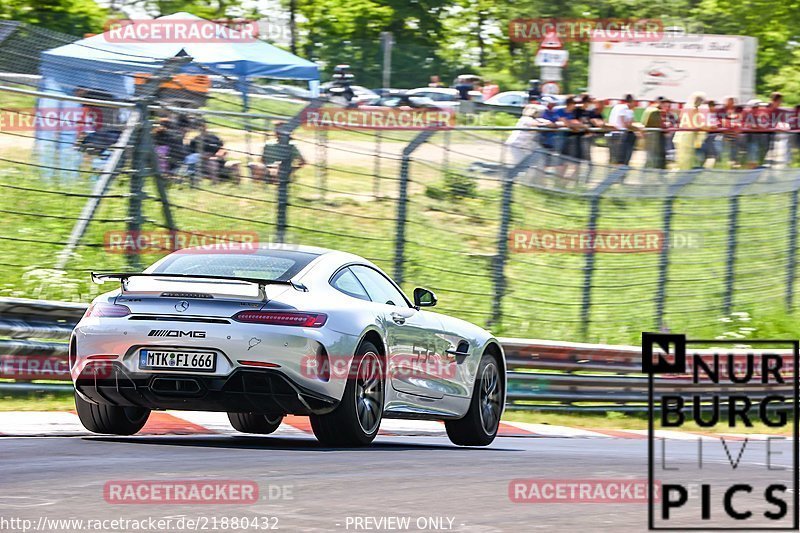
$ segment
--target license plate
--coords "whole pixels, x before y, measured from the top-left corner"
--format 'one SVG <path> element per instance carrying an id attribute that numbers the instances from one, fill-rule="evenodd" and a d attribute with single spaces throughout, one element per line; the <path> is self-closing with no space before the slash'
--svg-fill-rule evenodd
<path id="1" fill-rule="evenodd" d="M 216 366 L 216 354 L 212 352 L 198 352 L 151 350 L 140 350 L 139 357 L 139 368 L 149 370 L 183 370 L 213 372 Z"/>

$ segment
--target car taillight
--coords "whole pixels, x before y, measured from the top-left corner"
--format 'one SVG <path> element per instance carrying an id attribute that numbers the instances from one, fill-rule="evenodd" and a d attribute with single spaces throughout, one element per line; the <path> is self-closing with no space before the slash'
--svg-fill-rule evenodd
<path id="1" fill-rule="evenodd" d="M 84 318 L 91 317 L 123 317 L 132 313 L 127 306 L 123 305 L 103 303 L 97 303 L 91 305 L 84 314 Z"/>
<path id="2" fill-rule="evenodd" d="M 327 315 L 320 313 L 294 312 L 249 311 L 243 311 L 234 315 L 233 319 L 240 322 L 290 326 L 309 327 L 320 327 L 324 325 L 327 319 Z"/>

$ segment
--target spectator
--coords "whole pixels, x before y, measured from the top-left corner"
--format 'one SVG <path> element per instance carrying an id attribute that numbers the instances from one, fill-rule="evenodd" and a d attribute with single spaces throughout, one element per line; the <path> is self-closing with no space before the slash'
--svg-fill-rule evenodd
<path id="1" fill-rule="evenodd" d="M 603 117 L 604 101 L 596 99 L 585 93 L 582 98 L 582 110 L 580 114 L 580 120 L 584 123 L 587 128 L 601 129 L 605 129 L 606 125 Z M 592 159 L 591 154 L 594 143 L 599 134 L 592 132 L 588 132 L 583 135 L 583 145 L 581 151 L 582 157 L 588 161 Z"/>
<path id="2" fill-rule="evenodd" d="M 227 150 L 223 149 L 224 144 L 220 137 L 211 132 L 207 131 L 205 123 L 200 124 L 200 134 L 190 141 L 189 146 L 190 155 L 186 157 L 199 167 L 199 176 L 208 178 L 215 183 L 222 179 L 226 179 L 239 183 L 239 163 L 227 160 Z"/>
<path id="3" fill-rule="evenodd" d="M 488 79 L 486 79 L 482 88 L 481 89 L 482 94 L 482 98 L 484 102 L 499 92 L 499 85 L 495 84 Z"/>
<path id="4" fill-rule="evenodd" d="M 430 81 L 428 85 L 428 87 L 435 88 L 439 88 L 444 87 L 444 84 L 442 83 L 439 75 L 433 75 L 431 76 L 430 77 Z"/>
<path id="5" fill-rule="evenodd" d="M 741 108 L 736 105 L 736 99 L 733 97 L 727 97 L 725 101 L 725 105 L 717 110 L 717 122 L 723 132 L 717 135 L 718 148 L 717 153 L 719 154 L 718 165 L 725 161 L 730 167 L 738 166 L 739 162 L 738 137 L 736 130 L 738 129 L 741 118 Z"/>
<path id="6" fill-rule="evenodd" d="M 612 163 L 624 165 L 628 165 L 630 161 L 635 144 L 637 127 L 634 124 L 634 115 L 635 101 L 633 95 L 628 94 L 621 103 L 615 105 L 612 109 L 609 116 L 608 123 L 614 131 L 610 132 L 611 158 Z"/>
<path id="7" fill-rule="evenodd" d="M 170 136 L 170 123 L 168 119 L 162 119 L 157 127 L 153 130 L 153 141 L 158 163 L 158 172 L 163 177 L 167 176 L 170 172 L 169 154 L 172 143 Z"/>
<path id="8" fill-rule="evenodd" d="M 660 96 L 650 104 L 643 114 L 642 121 L 645 131 L 646 162 L 645 166 L 649 168 L 662 169 L 666 168 L 666 152 L 665 135 L 662 130 L 665 128 L 666 116 L 670 103 L 666 98 Z"/>
<path id="9" fill-rule="evenodd" d="M 568 128 L 568 131 L 559 133 L 562 138 L 562 143 L 561 154 L 566 157 L 562 160 L 563 166 L 562 177 L 569 178 L 573 178 L 577 176 L 579 168 L 577 164 L 581 158 L 582 138 L 586 126 L 581 122 L 580 117 L 581 111 L 579 111 L 575 97 L 571 96 L 566 98 L 564 107 L 558 110 L 560 128 Z"/>
<path id="10" fill-rule="evenodd" d="M 770 125 L 772 113 L 768 104 L 757 99 L 749 100 L 746 108 L 743 114 L 743 125 L 746 131 L 744 135 L 746 151 L 746 164 L 747 168 L 755 168 L 762 166 L 769 148 L 770 139 L 768 129 Z"/>
<path id="11" fill-rule="evenodd" d="M 563 137 L 561 152 L 564 155 L 577 159 L 581 157 L 581 145 L 580 141 L 585 127 L 580 118 L 580 111 L 578 110 L 575 97 L 569 96 L 565 101 L 565 106 L 558 110 L 559 121 L 561 126 L 571 129 L 567 133 L 562 133 Z"/>
<path id="12" fill-rule="evenodd" d="M 763 163 L 767 155 L 771 150 L 773 154 L 776 147 L 776 142 L 778 138 L 776 130 L 784 128 L 785 120 L 781 108 L 783 97 L 781 93 L 777 92 L 773 92 L 770 98 L 770 102 L 767 107 L 765 118 L 769 118 L 766 126 L 770 131 L 762 136 L 766 137 L 762 144 L 762 148 L 763 154 L 761 159 Z"/>
<path id="13" fill-rule="evenodd" d="M 698 155 L 698 163 L 701 167 L 705 166 L 705 162 L 713 158 L 716 164 L 720 160 L 720 155 L 717 149 L 718 145 L 717 141 L 719 133 L 719 110 L 716 105 L 716 101 L 710 100 L 706 104 L 706 108 L 703 114 L 705 118 L 706 132 L 705 138 L 702 142 Z"/>
<path id="14" fill-rule="evenodd" d="M 519 163 L 529 154 L 535 149 L 535 142 L 537 135 L 537 131 L 513 130 L 504 144 L 508 147 L 511 153 L 512 164 L 515 165 Z M 539 111 L 538 105 L 530 104 L 523 109 L 522 115 L 515 125 L 516 128 L 536 128 L 539 124 L 536 117 Z"/>
<path id="15" fill-rule="evenodd" d="M 260 162 L 252 162 L 249 166 L 251 173 L 253 179 L 257 181 L 263 180 L 267 183 L 278 183 L 281 162 L 286 158 L 286 150 L 288 149 L 291 160 L 289 180 L 291 177 L 291 173 L 304 166 L 306 162 L 297 148 L 292 142 L 289 134 L 281 133 L 281 129 L 284 123 L 275 123 L 275 128 L 276 136 L 275 140 L 265 143 Z M 285 144 L 281 144 L 281 140 L 285 141 Z"/>
<path id="16" fill-rule="evenodd" d="M 555 109 L 557 103 L 556 99 L 550 96 L 546 96 L 542 98 L 545 108 L 541 114 L 540 119 L 540 126 L 554 129 L 561 126 L 561 117 L 559 111 Z M 540 144 L 549 151 L 556 152 L 561 152 L 561 136 L 556 132 L 546 132 L 541 134 L 540 139 Z"/>
<path id="17" fill-rule="evenodd" d="M 705 136 L 705 132 L 700 130 L 704 125 L 701 107 L 705 101 L 705 95 L 698 91 L 689 97 L 680 117 L 679 130 L 674 137 L 674 141 L 676 148 L 678 169 L 687 170 L 700 167 L 697 156 Z"/>

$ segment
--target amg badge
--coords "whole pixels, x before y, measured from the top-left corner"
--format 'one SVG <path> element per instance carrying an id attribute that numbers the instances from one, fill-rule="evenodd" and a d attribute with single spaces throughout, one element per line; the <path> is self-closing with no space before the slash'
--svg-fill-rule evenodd
<path id="1" fill-rule="evenodd" d="M 147 336 L 156 337 L 181 337 L 204 338 L 206 337 L 206 331 L 193 331 L 171 330 L 158 330 L 154 329 L 149 332 Z"/>

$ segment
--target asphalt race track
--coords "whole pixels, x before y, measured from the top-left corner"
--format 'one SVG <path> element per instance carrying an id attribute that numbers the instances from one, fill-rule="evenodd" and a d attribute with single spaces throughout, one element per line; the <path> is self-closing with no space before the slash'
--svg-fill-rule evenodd
<path id="1" fill-rule="evenodd" d="M 508 492 L 511 479 L 523 478 L 580 480 L 589 478 L 647 480 L 647 439 L 499 437 L 489 449 L 457 448 L 440 436 L 381 436 L 367 449 L 334 450 L 320 446 L 310 435 L 294 436 L 180 435 L 117 437 L 88 436 L 0 437 L 0 517 L 29 519 L 30 530 L 37 530 L 45 519 L 159 519 L 244 517 L 265 519 L 282 531 L 453 531 L 476 532 L 515 531 L 646 531 L 647 509 L 646 503 L 513 503 Z M 110 503 L 103 495 L 107 482 L 132 480 L 249 480 L 258 484 L 260 496 L 256 504 L 176 504 Z M 708 445 L 704 460 L 704 481 L 724 482 L 732 475 L 724 453 L 715 441 Z M 738 472 L 745 471 L 751 481 L 766 481 L 772 474 L 762 467 L 764 456 L 753 448 L 742 454 Z M 694 439 L 668 441 L 674 466 L 692 463 L 698 446 Z M 252 531 L 263 529 L 237 529 L 217 522 L 217 530 Z M 388 521 L 388 517 L 409 517 L 409 525 Z M 47 531 L 79 530 L 58 528 L 53 521 Z M 194 529 L 212 529 L 210 521 Z"/>

